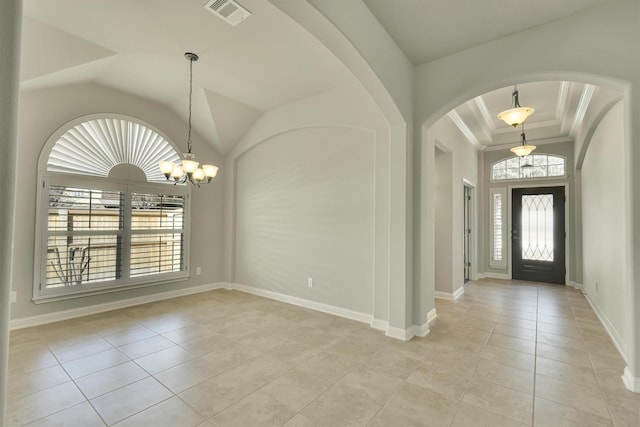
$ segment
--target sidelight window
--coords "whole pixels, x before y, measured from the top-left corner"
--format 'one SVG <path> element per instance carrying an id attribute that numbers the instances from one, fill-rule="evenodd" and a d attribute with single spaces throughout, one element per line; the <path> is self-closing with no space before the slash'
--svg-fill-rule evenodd
<path id="1" fill-rule="evenodd" d="M 502 188 L 493 188 L 490 192 L 491 203 L 490 212 L 490 225 L 491 231 L 490 250 L 491 254 L 490 263 L 491 267 L 497 267 L 502 268 L 506 267 L 506 242 L 505 238 L 506 232 L 506 189 Z"/>

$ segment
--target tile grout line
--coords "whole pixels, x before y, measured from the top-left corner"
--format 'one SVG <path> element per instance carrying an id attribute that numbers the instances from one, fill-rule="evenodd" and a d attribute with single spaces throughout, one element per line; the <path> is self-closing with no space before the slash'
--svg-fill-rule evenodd
<path id="1" fill-rule="evenodd" d="M 50 347 L 49 343 L 47 343 L 47 347 L 49 351 L 53 356 L 56 360 L 61 369 L 68 375 L 71 381 L 76 388 L 81 394 L 94 412 L 104 424 L 106 426 L 110 425 L 106 421 L 94 406 L 90 399 L 87 396 L 84 391 L 80 388 L 76 382 L 76 378 L 72 377 L 70 372 L 64 367 L 62 363 L 58 357 Z M 114 349 L 115 347 L 109 343 Z M 79 358 L 75 360 L 79 360 Z"/>
<path id="2" fill-rule="evenodd" d="M 551 306 L 546 305 L 553 301 L 548 301 L 551 295 L 544 292 L 545 288 L 538 288 L 536 291 L 536 305 L 535 326 L 534 353 L 533 376 L 532 387 L 533 385 L 532 406 L 532 413 L 531 420 L 532 424 L 537 418 L 535 414 L 536 403 L 546 402 L 544 395 L 541 398 L 541 402 L 536 402 L 537 368 L 537 359 L 538 355 L 537 351 L 538 343 L 537 339 L 542 332 L 544 338 L 547 333 L 545 330 L 547 324 L 545 321 Z M 603 387 L 599 377 L 596 374 L 596 381 L 600 390 L 600 394 L 604 399 L 610 420 L 613 421 L 613 415 L 616 414 L 615 407 L 616 406 L 610 405 L 606 397 L 608 392 Z M 66 372 L 68 377 L 70 377 L 69 373 L 59 360 L 57 355 L 53 351 L 49 344 L 50 343 L 45 343 L 45 348 L 51 355 L 61 369 Z M 569 307 L 571 315 L 571 320 L 576 321 L 576 315 L 581 316 L 581 307 L 569 303 Z M 394 397 L 398 395 L 398 390 L 396 390 L 390 398 L 385 403 L 381 405 L 379 409 L 373 417 L 369 420 L 368 424 L 372 424 L 377 415 L 385 408 Z M 595 356 L 600 354 L 596 350 L 593 354 L 589 351 L 585 349 L 587 355 L 588 355 L 591 367 L 595 371 L 595 361 L 598 360 Z M 135 359 L 132 359 L 126 355 L 128 360 L 134 362 L 135 365 L 140 367 L 144 371 L 148 373 L 149 377 L 153 378 L 166 388 L 168 388 L 153 375 L 137 363 Z M 375 351 L 374 354 L 365 358 L 358 364 L 345 373 L 342 378 L 355 370 L 358 366 L 365 365 L 367 359 L 376 355 Z M 454 414 L 454 419 L 459 412 L 462 405 L 462 401 L 467 393 L 467 389 L 462 393 L 462 397 L 459 402 L 455 413 Z M 582 329 L 578 326 L 580 340 L 584 343 L 586 340 Z M 497 321 L 494 322 L 489 335 L 489 339 L 496 329 L 498 324 L 499 317 Z M 314 399 L 311 403 L 315 401 L 323 395 L 327 393 L 330 389 L 336 386 L 336 383 Z M 557 295 L 563 297 L 564 301 L 569 302 L 572 297 L 559 293 Z M 100 419 L 104 422 L 104 421 L 100 415 L 91 404 L 91 400 L 85 398 Z M 77 378 L 70 378 L 72 383 L 75 383 L 85 376 Z M 106 341 L 110 344 L 111 348 L 119 351 L 119 347 L 114 346 L 112 343 L 107 340 Z M 286 375 L 286 373 L 295 370 L 295 366 L 288 371 L 281 374 L 280 377 Z M 176 346 L 182 348 L 186 351 L 190 352 L 179 343 L 175 343 Z M 487 340 L 482 347 L 484 350 L 488 346 L 489 340 Z M 177 397 L 181 400 L 179 396 L 170 389 L 169 390 L 172 395 Z M 473 305 L 466 307 L 465 313 L 466 312 L 473 308 Z M 543 331 L 538 329 L 541 322 L 543 325 Z M 559 334 L 564 337 L 573 338 L 569 335 Z M 60 411 L 54 413 L 56 414 L 71 408 L 66 408 Z M 207 419 L 205 417 L 205 422 L 216 417 L 214 416 Z M 542 302 L 545 302 L 545 307 L 540 306 Z M 100 370 L 99 372 L 111 368 L 109 367 Z M 547 399 L 552 401 L 556 403 L 556 399 Z M 188 407 L 192 407 L 189 404 L 183 401 Z M 573 405 L 569 405 L 562 403 L 563 405 L 573 407 Z M 476 372 L 478 368 L 477 365 L 473 372 Z M 72 362 L 80 359 L 74 359 L 68 362 Z M 84 392 L 80 388 L 80 392 L 84 395 Z M 544 313 L 540 310 L 544 308 L 545 309 Z M 163 402 L 157 402 L 154 406 Z M 541 404 L 541 410 L 545 406 Z M 545 375 L 540 374 L 543 379 Z M 261 389 L 267 386 L 267 384 L 265 384 Z M 56 387 L 54 385 L 46 388 Z M 559 362 L 572 364 L 569 362 L 563 362 Z M 171 398 L 170 397 L 163 400 L 164 401 Z M 301 413 L 304 408 L 297 413 Z M 573 408 L 577 410 L 582 410 L 578 408 Z M 481 303 L 480 301 L 476 301 L 476 303 Z M 236 405 L 236 402 L 230 406 Z M 125 361 L 118 364 L 126 363 Z M 157 352 L 165 350 L 161 349 Z M 531 293 L 530 296 L 534 296 Z M 565 316 L 559 316 L 560 318 Z M 161 336 L 163 334 L 157 334 Z M 91 373 L 86 375 L 92 375 Z M 602 378 L 608 378 L 607 376 Z M 71 407 L 78 406 L 75 405 Z M 92 356 L 90 355 L 85 357 Z M 124 419 L 130 418 L 128 417 Z"/>
<path id="3" fill-rule="evenodd" d="M 598 388 L 605 404 L 609 418 L 614 425 L 615 425 L 613 414 L 611 410 L 610 405 L 597 373 L 595 365 L 590 351 L 585 347 L 593 372 L 595 378 L 598 385 Z M 583 330 L 578 326 L 577 326 L 580 336 L 581 341 L 584 343 Z M 570 306 L 571 310 L 572 316 L 577 325 L 577 319 L 575 319 L 575 314 L 573 310 L 573 306 Z M 640 418 L 639 421 L 640 424 Z"/>
<path id="4" fill-rule="evenodd" d="M 461 397 L 458 402 L 456 409 L 451 421 L 450 426 L 452 426 L 455 421 L 458 414 L 463 403 L 464 398 L 471 383 L 471 381 L 477 370 L 480 361 L 479 359 L 472 374 L 468 378 L 466 383 L 466 387 Z M 493 326 L 489 334 L 487 340 L 484 344 L 482 350 L 479 354 L 481 355 L 484 351 L 495 329 L 497 323 L 497 319 L 493 324 Z M 473 304 L 465 309 L 465 314 L 470 310 Z M 497 318 L 499 319 L 500 314 Z"/>
<path id="5" fill-rule="evenodd" d="M 532 406 L 531 425 L 534 426 L 535 420 L 536 389 L 537 360 L 537 354 L 538 340 L 537 342 L 538 334 L 538 319 L 540 307 L 540 290 L 538 287 L 536 290 L 536 327 L 535 331 L 534 352 L 533 380 L 532 399 Z"/>
<path id="6" fill-rule="evenodd" d="M 464 397 L 466 396 L 468 388 L 471 383 L 471 381 L 477 371 L 479 365 L 482 358 L 481 355 L 486 348 L 494 332 L 499 320 L 503 310 L 504 306 L 501 305 L 500 309 L 500 313 L 498 315 L 498 319 L 494 322 L 486 342 L 484 343 L 478 362 L 475 367 L 473 373 L 469 377 L 467 381 L 467 387 L 463 393 L 459 401 L 454 415 L 450 424 L 451 427 L 453 424 L 463 403 Z M 469 306 L 465 312 L 465 313 L 470 310 L 472 306 Z"/>

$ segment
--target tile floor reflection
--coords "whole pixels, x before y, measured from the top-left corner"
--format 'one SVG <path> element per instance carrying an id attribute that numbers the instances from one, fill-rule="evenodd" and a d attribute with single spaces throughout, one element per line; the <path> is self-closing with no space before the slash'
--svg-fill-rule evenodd
<path id="1" fill-rule="evenodd" d="M 638 426 L 640 395 L 627 391 L 621 380 L 624 362 L 582 294 L 564 286 L 505 281 L 482 280 L 465 284 L 465 294 L 457 301 L 436 300 L 438 318 L 427 337 L 405 342 L 390 339 L 367 325 L 235 291 L 219 290 L 11 332 L 8 426 L 218 426 Z"/>

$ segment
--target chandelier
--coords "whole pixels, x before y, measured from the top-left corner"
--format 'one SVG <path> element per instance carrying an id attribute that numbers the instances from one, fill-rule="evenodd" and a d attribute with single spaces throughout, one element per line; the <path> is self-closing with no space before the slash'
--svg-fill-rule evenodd
<path id="1" fill-rule="evenodd" d="M 535 145 L 528 145 L 526 139 L 524 129 L 524 123 L 522 123 L 521 144 L 517 146 L 510 149 L 513 153 L 520 157 L 524 157 L 530 154 L 533 150 L 537 149 Z"/>
<path id="2" fill-rule="evenodd" d="M 192 122 L 192 76 L 193 62 L 199 59 L 198 54 L 187 52 L 184 55 L 189 62 L 189 97 L 188 124 L 187 153 L 183 153 L 183 159 L 180 165 L 170 161 L 163 161 L 159 162 L 160 171 L 163 173 L 167 180 L 174 179 L 174 184 L 182 184 L 188 182 L 199 187 L 201 184 L 210 183 L 217 173 L 218 167 L 212 165 L 204 164 L 199 168 L 199 162 L 195 161 L 195 156 L 192 152 L 192 143 L 191 138 Z"/>
<path id="3" fill-rule="evenodd" d="M 535 109 L 531 107 L 521 107 L 519 101 L 518 90 L 516 85 L 512 94 L 512 98 L 513 104 L 512 108 L 505 110 L 501 112 L 497 115 L 498 119 L 502 120 L 509 125 L 515 127 L 524 123 L 524 122 L 530 115 L 534 113 Z"/>

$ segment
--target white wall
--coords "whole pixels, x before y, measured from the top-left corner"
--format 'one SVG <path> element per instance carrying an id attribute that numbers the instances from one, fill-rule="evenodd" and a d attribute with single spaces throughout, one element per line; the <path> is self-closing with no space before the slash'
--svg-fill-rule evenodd
<path id="1" fill-rule="evenodd" d="M 241 243 L 239 239 L 240 221 L 249 221 L 246 217 L 240 215 L 245 190 L 238 187 L 247 159 L 258 158 L 251 154 L 254 149 L 274 162 L 284 154 L 282 147 L 289 138 L 296 138 L 300 144 L 314 143 L 309 149 L 319 150 L 317 157 L 324 156 L 331 151 L 322 154 L 324 149 L 332 150 L 332 138 L 348 134 L 347 145 L 361 141 L 367 133 L 367 148 L 373 157 L 371 163 L 373 198 L 369 214 L 374 220 L 371 252 L 373 257 L 370 264 L 370 291 L 374 302 L 363 313 L 371 314 L 375 326 L 383 329 L 388 326 L 389 317 L 390 261 L 392 255 L 389 249 L 391 234 L 390 220 L 391 198 L 389 191 L 389 138 L 389 126 L 380 111 L 363 89 L 357 85 L 351 85 L 310 97 L 265 113 L 226 158 L 225 167 L 230 178 L 225 193 L 225 246 L 228 250 L 225 260 L 225 280 L 249 286 L 265 286 L 253 280 L 249 283 L 242 283 L 240 279 L 244 280 L 251 279 L 244 264 L 241 270 L 237 268 L 238 262 L 245 262 L 235 255 L 244 256 L 238 250 Z M 296 287 L 288 287 L 280 292 L 302 297 L 312 302 L 334 301 L 330 296 Z M 316 255 L 328 272 L 334 269 L 330 251 L 325 248 Z M 309 229 L 319 229 L 324 219 L 310 216 Z M 293 189 L 284 182 L 276 180 L 282 195 Z M 343 190 L 340 183 L 330 180 L 329 185 L 337 195 Z M 338 308 L 356 307 L 350 302 L 335 300 Z M 265 218 L 276 227 L 282 226 L 275 218 Z M 300 272 L 303 276 L 303 288 L 309 273 Z M 325 165 L 327 169 L 324 173 L 329 173 L 333 165 Z M 274 169 L 265 164 L 265 173 Z M 280 259 L 274 268 L 283 268 Z M 354 155 L 351 151 L 345 151 L 344 156 Z M 359 149 L 364 149 L 364 144 L 358 143 Z M 299 283 L 298 278 L 288 283 Z M 352 275 L 343 269 L 343 273 Z"/>
<path id="2" fill-rule="evenodd" d="M 435 208 L 435 219 L 436 223 L 435 232 L 435 291 L 448 294 L 453 294 L 453 272 L 451 267 L 453 254 L 453 245 L 452 234 L 453 228 L 452 219 L 453 215 L 452 164 L 452 153 L 443 151 L 437 147 L 435 149 L 436 187 Z"/>
<path id="3" fill-rule="evenodd" d="M 235 280 L 244 285 L 327 304 L 366 314 L 373 315 L 374 263 L 374 135 L 370 132 L 346 128 L 322 127 L 295 130 L 275 136 L 256 146 L 241 156 L 237 162 L 237 187 Z M 307 286 L 307 278 L 313 278 L 313 288 Z"/>
<path id="4" fill-rule="evenodd" d="M 223 244 L 222 227 L 222 207 L 225 170 L 221 169 L 214 183 L 192 191 L 192 210 L 191 267 L 202 267 L 202 276 L 194 276 L 183 282 L 111 293 L 37 305 L 32 302 L 33 271 L 36 213 L 36 175 L 38 158 L 42 148 L 49 136 L 66 123 L 81 116 L 96 113 L 117 113 L 132 116 L 150 124 L 164 133 L 181 149 L 186 133 L 186 124 L 170 111 L 158 104 L 95 84 L 80 84 L 68 87 L 21 92 L 18 129 L 18 170 L 32 171 L 21 176 L 15 206 L 16 212 L 15 235 L 20 237 L 15 241 L 13 271 L 13 290 L 17 292 L 17 302 L 11 305 L 11 318 L 15 319 L 48 314 L 53 312 L 100 304 L 172 290 L 218 282 L 222 280 L 222 248 Z M 200 159 L 209 159 L 216 164 L 222 166 L 222 158 L 197 135 L 193 135 L 193 151 Z"/>
<path id="5" fill-rule="evenodd" d="M 448 116 L 444 116 L 428 129 L 426 150 L 435 151 L 435 172 L 434 179 L 430 180 L 424 175 L 421 184 L 426 193 L 435 191 L 435 202 L 433 237 L 424 237 L 429 247 L 428 252 L 433 253 L 435 258 L 435 264 L 432 271 L 425 269 L 423 273 L 428 283 L 441 296 L 450 298 L 464 283 L 464 242 L 463 238 L 464 218 L 464 189 L 465 183 L 475 187 L 479 181 L 478 172 L 479 152 L 463 135 Z M 424 228 L 428 230 L 429 211 L 425 211 L 420 218 Z M 476 201 L 474 196 L 472 200 L 472 211 L 477 212 Z M 474 240 L 478 233 L 477 225 L 472 231 Z M 472 253 L 472 260 L 478 267 L 476 254 Z M 476 218 L 472 218 L 472 224 L 477 224 Z"/>
<path id="6" fill-rule="evenodd" d="M 0 103 L 0 147 L 2 147 L 2 156 L 0 160 L 0 193 L 4 201 L 0 207 L 0 395 L 0 423 L 3 423 L 6 415 L 8 370 L 10 303 L 9 299 L 11 287 L 13 249 L 15 232 L 14 223 L 14 204 L 15 196 L 18 190 L 18 184 L 15 179 L 17 168 L 16 161 L 18 145 L 17 138 L 18 94 L 20 66 L 20 44 L 22 5 L 22 1 L 5 1 L 0 4 L 0 48 L 3 58 L 0 68 L 0 92 L 2 96 Z"/>
<path id="7" fill-rule="evenodd" d="M 310 0 L 269 0 L 294 19 L 309 31 L 340 59 L 353 74 L 382 113 L 382 119 L 389 127 L 387 151 L 387 167 L 390 204 L 386 214 L 389 218 L 388 264 L 390 289 L 385 299 L 387 310 L 385 316 L 391 326 L 387 333 L 402 338 L 410 337 L 412 325 L 424 325 L 427 314 L 433 307 L 433 288 L 425 288 L 420 280 L 414 282 L 414 250 L 419 249 L 414 246 L 413 169 L 413 66 L 362 1 L 333 2 Z"/>
<path id="8" fill-rule="evenodd" d="M 626 311 L 625 302 L 628 284 L 625 275 L 625 249 L 629 236 L 625 229 L 626 193 L 625 176 L 626 172 L 623 127 L 623 107 L 620 101 L 607 114 L 602 120 L 590 140 L 581 172 L 582 182 L 583 268 L 583 281 L 584 291 L 616 340 L 622 351 L 626 353 L 626 341 L 629 331 L 626 321 Z"/>

